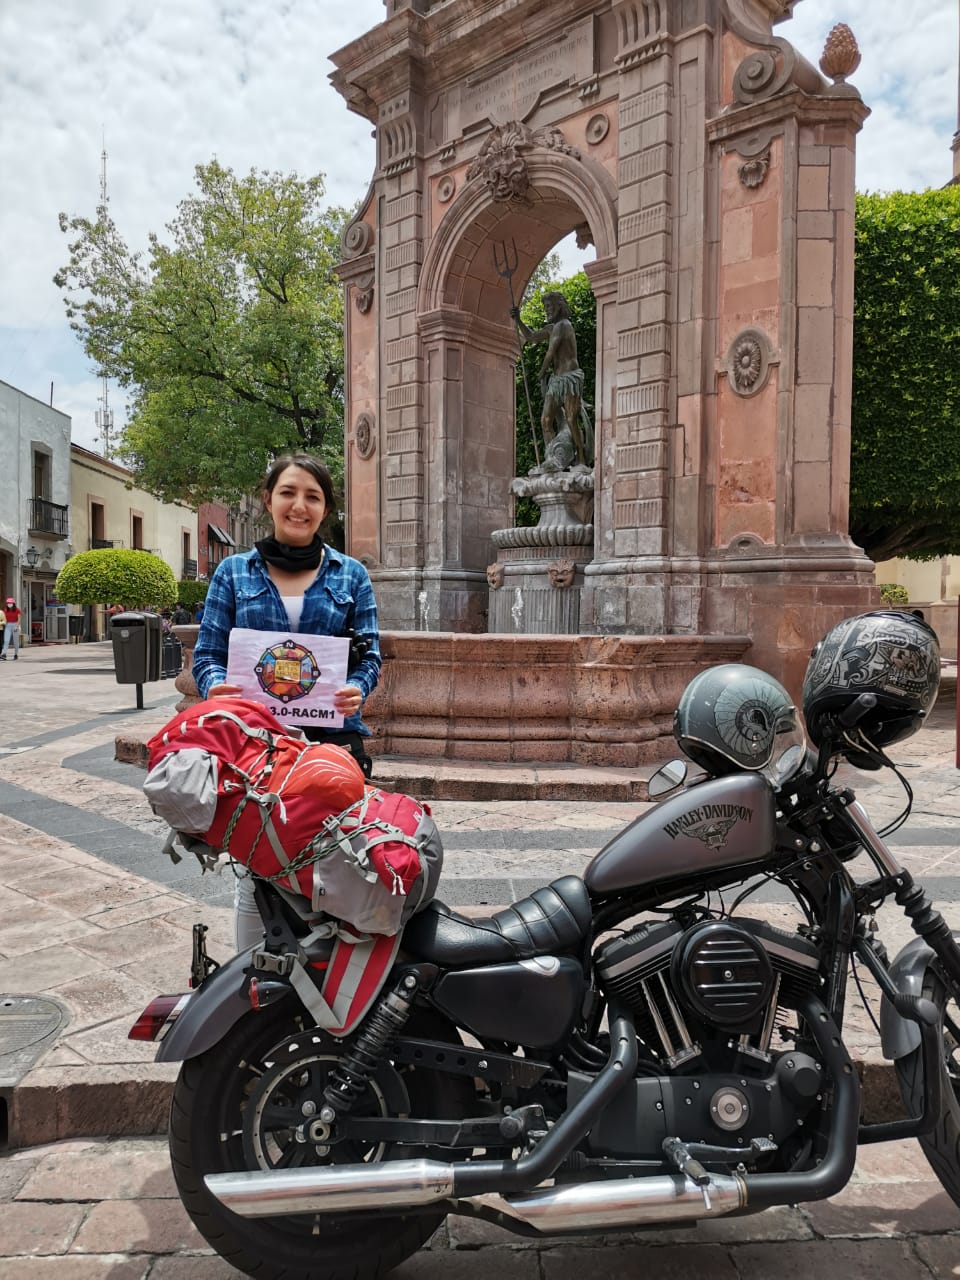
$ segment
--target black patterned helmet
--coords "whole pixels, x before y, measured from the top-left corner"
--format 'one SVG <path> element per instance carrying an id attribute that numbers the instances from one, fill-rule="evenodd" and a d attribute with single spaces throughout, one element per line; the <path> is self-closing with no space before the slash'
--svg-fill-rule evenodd
<path id="1" fill-rule="evenodd" d="M 674 716 L 674 735 L 683 752 L 695 763 L 715 775 L 741 770 L 762 771 L 791 744 L 802 740 L 796 709 L 786 689 L 770 675 L 754 667 L 742 664 L 724 664 L 701 671 L 686 687 Z"/>
<path id="2" fill-rule="evenodd" d="M 909 736 L 919 728 L 935 700 L 940 680 L 940 656 L 937 635 L 919 614 L 904 610 L 878 610 L 847 619 L 833 627 L 814 649 L 807 668 L 803 688 L 803 709 L 809 736 L 818 747 L 828 738 L 835 739 L 839 751 L 858 767 L 878 767 L 877 751 Z M 862 694 L 872 695 L 873 703 L 861 698 L 860 707 L 869 706 L 862 714 L 855 705 Z"/>

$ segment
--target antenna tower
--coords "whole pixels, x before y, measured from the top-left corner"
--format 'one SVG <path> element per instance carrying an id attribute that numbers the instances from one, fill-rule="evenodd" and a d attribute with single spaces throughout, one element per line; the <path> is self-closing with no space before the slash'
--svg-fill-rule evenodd
<path id="1" fill-rule="evenodd" d="M 111 434 L 113 426 L 113 410 L 109 407 L 108 396 L 108 381 L 105 371 L 101 370 L 101 393 L 97 400 L 101 407 L 96 410 L 95 417 L 98 439 L 102 442 L 104 456 L 109 458 L 111 454 Z M 107 155 L 104 141 L 101 157 L 100 190 L 100 201 L 97 207 L 98 221 L 106 221 L 108 201 L 106 169 Z"/>

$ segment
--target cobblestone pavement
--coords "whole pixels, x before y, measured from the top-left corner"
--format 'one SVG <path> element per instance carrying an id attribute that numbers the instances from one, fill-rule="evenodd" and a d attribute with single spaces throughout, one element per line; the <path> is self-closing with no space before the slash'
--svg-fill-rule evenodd
<path id="1" fill-rule="evenodd" d="M 0 814 L 0 884 L 7 909 L 0 925 L 0 993 L 44 995 L 63 1007 L 66 1022 L 46 1053 L 10 1097 L 9 1122 L 28 1146 L 0 1157 L 0 1276 L 77 1279 L 98 1277 L 216 1277 L 237 1274 L 205 1251 L 174 1198 L 162 1139 L 131 1137 L 109 1140 L 64 1136 L 102 1132 L 106 1113 L 114 1135 L 161 1128 L 174 1068 L 154 1064 L 152 1047 L 125 1039 L 133 1018 L 158 990 L 183 991 L 192 923 L 205 919 L 215 956 L 231 951 L 229 877 L 202 876 L 186 860 L 175 869 L 159 854 L 164 831 L 140 795 L 141 771 L 113 761 L 113 739 L 134 727 L 144 737 L 171 717 L 177 696 L 169 681 L 145 687 L 145 709 L 136 711 L 134 687 L 116 685 L 109 644 L 24 649 L 18 663 L 0 664 Z M 708 1277 L 798 1276 L 819 1265 L 882 1277 L 958 1276 L 960 1215 L 933 1181 L 914 1142 L 865 1150 L 854 1184 L 828 1204 L 721 1223 L 672 1235 L 535 1247 L 459 1218 L 423 1253 L 396 1272 L 402 1277 L 480 1275 L 480 1268 L 554 1280 L 600 1266 L 615 1276 L 653 1263 L 664 1278 L 695 1272 Z M 583 801 L 434 802 L 447 852 L 441 893 L 451 904 L 474 909 L 507 902 L 564 871 L 579 871 L 604 841 L 643 811 L 643 804 Z M 915 794 L 914 814 L 890 842 L 955 927 L 960 928 L 960 777 L 955 766 L 955 712 L 944 696 L 927 726 L 897 753 Z M 878 827 L 902 808 L 900 785 L 888 775 L 849 774 Z M 876 1053 L 875 1033 L 866 1017 L 853 1011 L 847 1029 L 854 1054 Z M 893 951 L 908 937 L 902 919 L 888 910 L 880 926 Z M 777 920 L 788 908 L 767 890 L 762 910 Z"/>
<path id="2" fill-rule="evenodd" d="M 645 1273 L 665 1280 L 803 1280 L 811 1275 L 865 1277 L 875 1280 L 943 1280 L 960 1274 L 960 1213 L 932 1177 L 914 1142 L 863 1149 L 854 1178 L 842 1194 L 824 1203 L 770 1210 L 753 1217 L 717 1220 L 692 1228 L 532 1242 L 475 1220 L 453 1215 L 425 1248 L 391 1274 L 399 1280 L 573 1280 L 603 1276 L 610 1280 L 634 1280 Z M 164 1142 L 160 1137 L 118 1140 L 75 1140 L 13 1152 L 0 1162 L 0 1280 L 223 1280 L 241 1274 L 211 1252 L 177 1200 Z"/>

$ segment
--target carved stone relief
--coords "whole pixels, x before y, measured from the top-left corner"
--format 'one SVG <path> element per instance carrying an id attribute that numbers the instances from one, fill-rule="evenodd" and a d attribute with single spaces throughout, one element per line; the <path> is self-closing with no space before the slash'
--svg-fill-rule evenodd
<path id="1" fill-rule="evenodd" d="M 568 558 L 561 558 L 548 565 L 548 576 L 551 586 L 557 589 L 564 590 L 572 586 L 575 572 L 575 564 L 573 560 Z"/>
<path id="2" fill-rule="evenodd" d="M 760 391 L 766 382 L 771 361 L 771 350 L 769 340 L 761 330 L 750 328 L 741 331 L 734 339 L 727 353 L 726 368 L 730 384 L 736 393 L 745 397 L 751 396 Z"/>
<path id="3" fill-rule="evenodd" d="M 353 220 L 346 228 L 342 237 L 342 244 L 344 257 L 353 258 L 367 251 L 371 246 L 373 235 L 373 228 L 367 223 L 360 220 Z"/>
<path id="4" fill-rule="evenodd" d="M 597 112 L 588 122 L 585 131 L 586 141 L 592 145 L 597 145 L 609 134 L 610 123 L 609 118 L 604 112 Z"/>
<path id="5" fill-rule="evenodd" d="M 504 574 L 503 566 L 499 563 L 495 562 L 486 566 L 486 576 L 489 588 L 496 590 L 503 586 Z"/>
<path id="6" fill-rule="evenodd" d="M 376 447 L 374 417 L 368 412 L 364 411 L 359 414 L 354 424 L 354 446 L 359 457 L 363 459 L 369 459 L 373 454 Z"/>
<path id="7" fill-rule="evenodd" d="M 448 203 L 453 196 L 456 190 L 456 179 L 451 175 L 445 175 L 439 181 L 437 185 L 437 198 L 440 203 Z"/>
<path id="8" fill-rule="evenodd" d="M 767 174 L 770 162 L 770 150 L 768 149 L 759 155 L 749 159 L 739 166 L 738 173 L 739 179 L 742 185 L 748 188 L 755 188 L 761 186 Z"/>
<path id="9" fill-rule="evenodd" d="M 579 158 L 581 153 L 567 143 L 561 131 L 554 126 L 534 131 L 522 122 L 515 121 L 494 128 L 484 143 L 477 157 L 467 170 L 466 179 L 482 178 L 496 203 L 525 202 L 530 183 L 526 155 L 537 146 Z"/>

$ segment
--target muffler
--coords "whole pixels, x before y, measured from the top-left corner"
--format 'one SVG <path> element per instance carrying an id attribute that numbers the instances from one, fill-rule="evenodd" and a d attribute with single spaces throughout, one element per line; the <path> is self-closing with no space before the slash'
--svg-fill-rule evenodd
<path id="1" fill-rule="evenodd" d="M 747 1206 L 744 1182 L 737 1176 L 713 1176 L 704 1187 L 681 1175 L 664 1175 L 546 1187 L 507 1196 L 489 1192 L 473 1196 L 456 1196 L 454 1188 L 456 1166 L 428 1160 L 407 1160 L 379 1164 L 208 1175 L 204 1180 L 209 1191 L 232 1212 L 244 1217 L 279 1216 L 296 1214 L 402 1210 L 444 1201 L 452 1208 L 504 1219 L 505 1227 L 514 1222 L 544 1234 L 695 1220 L 729 1214 Z"/>

